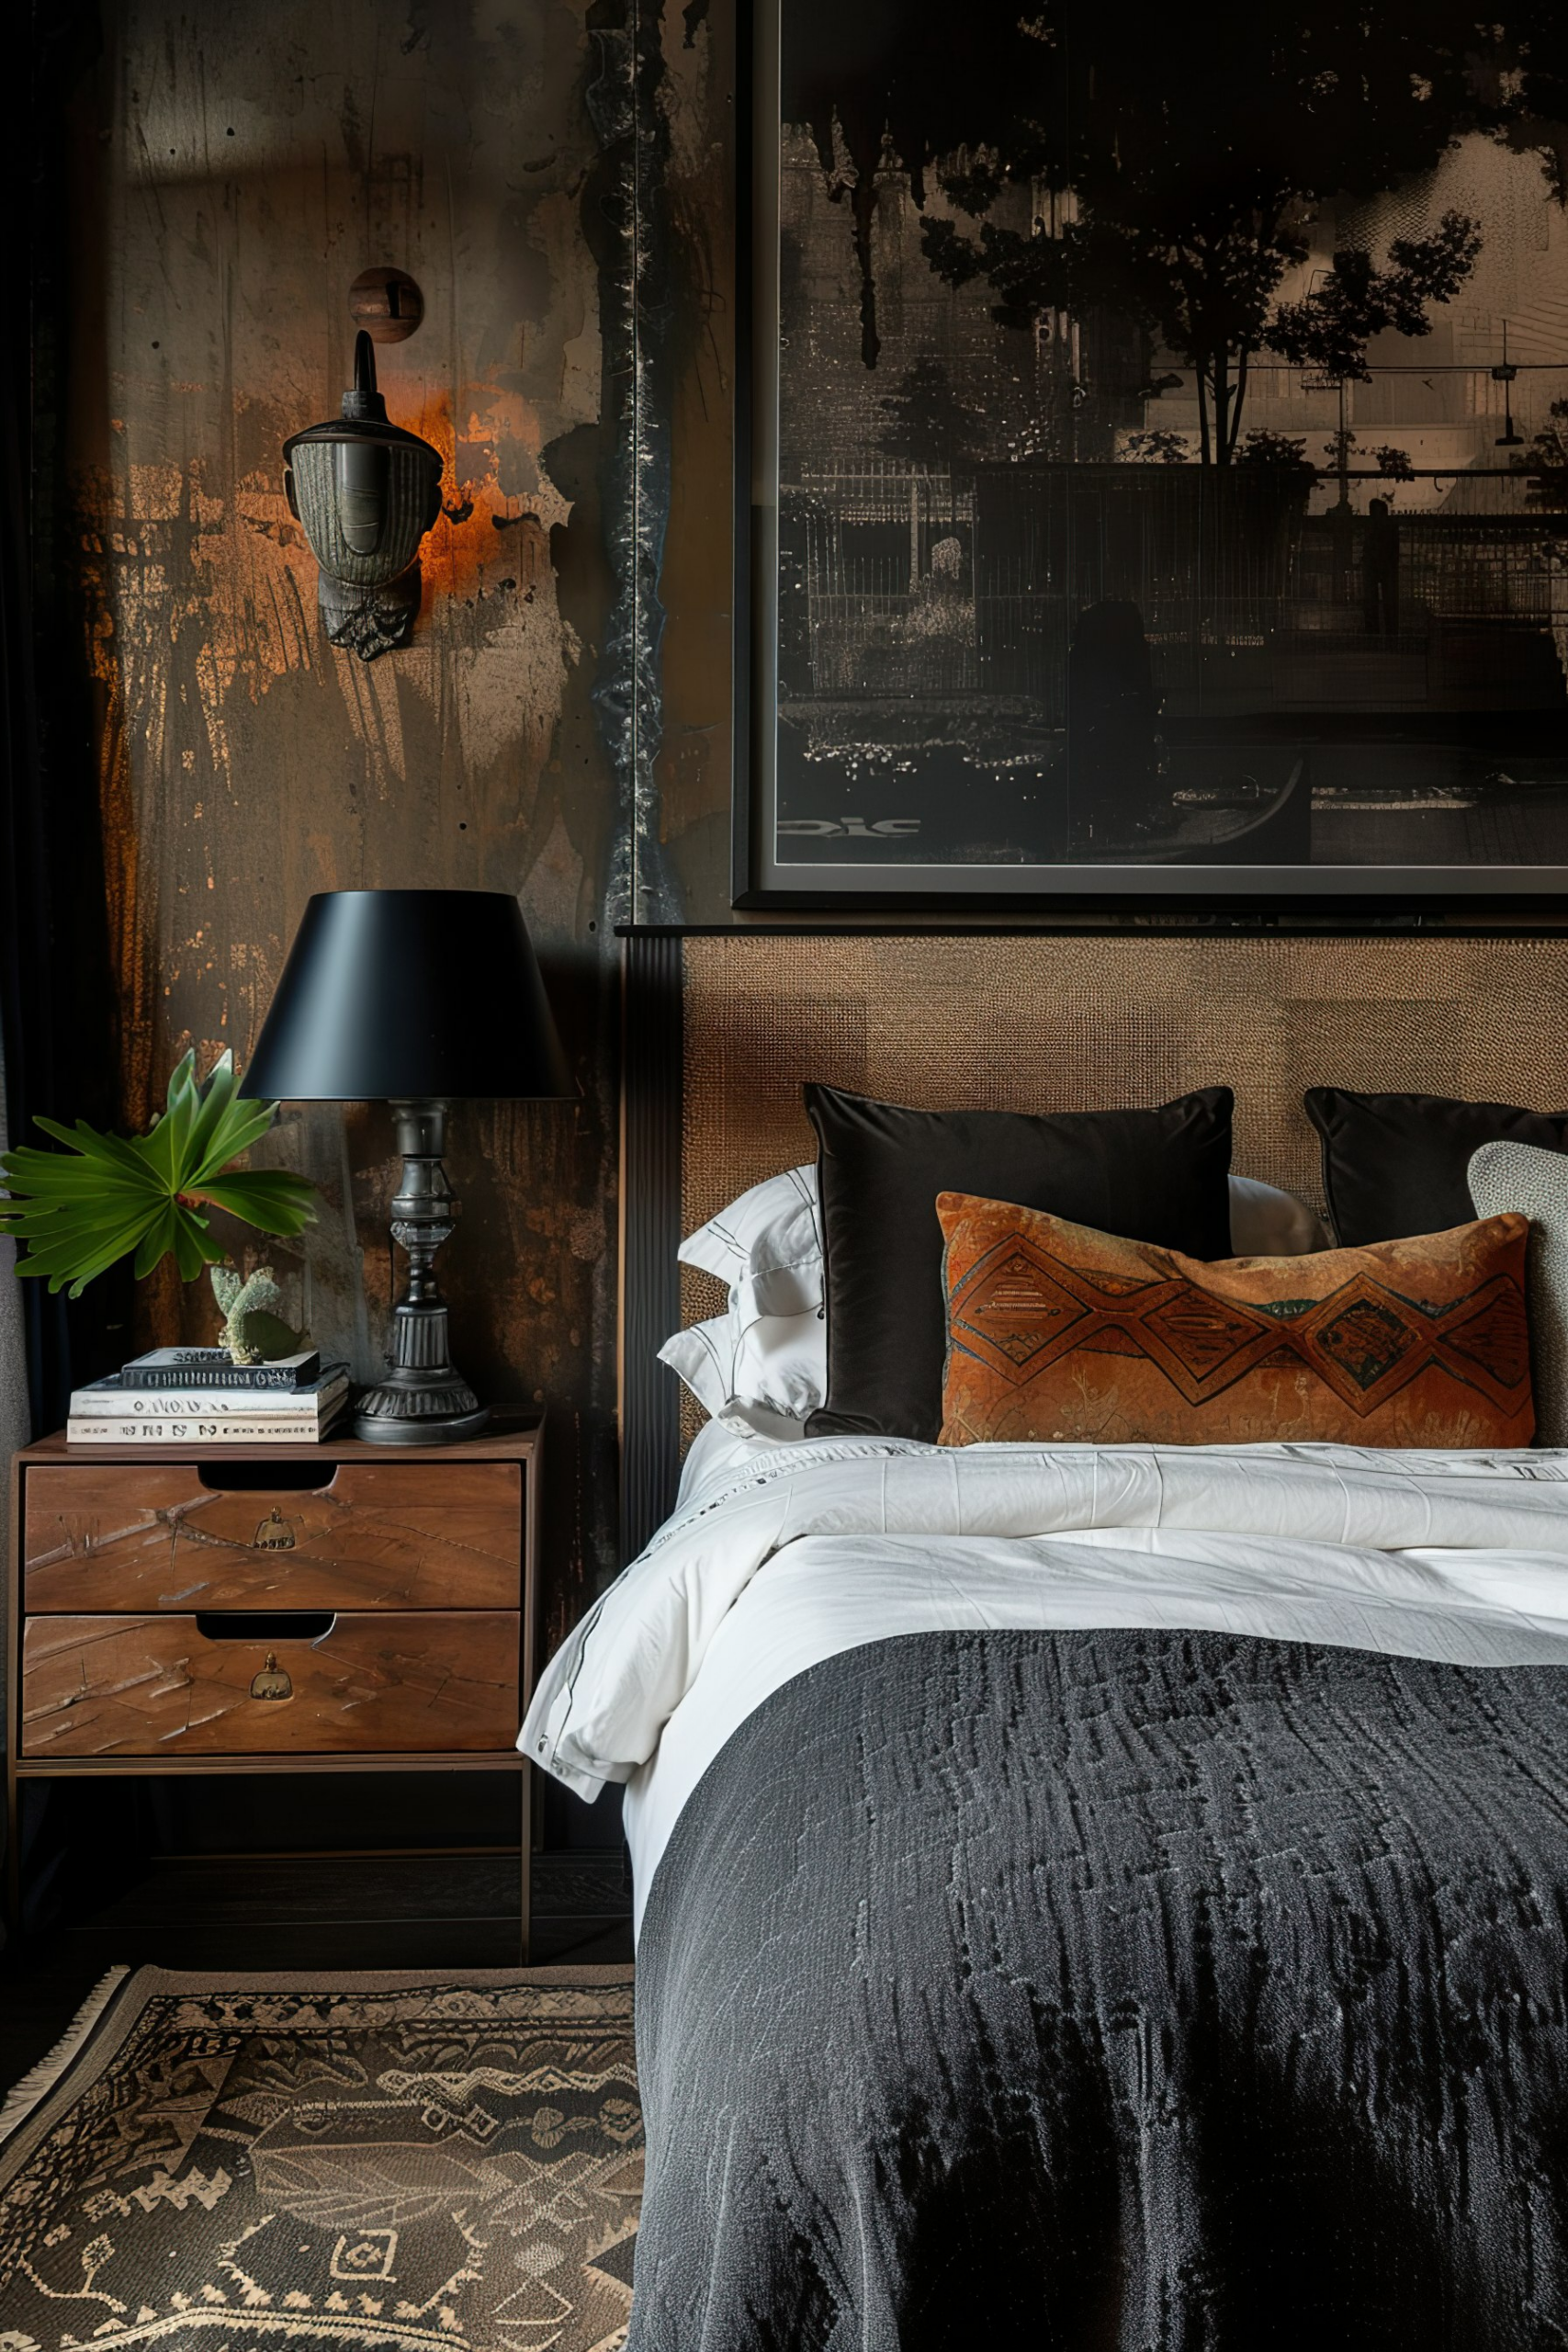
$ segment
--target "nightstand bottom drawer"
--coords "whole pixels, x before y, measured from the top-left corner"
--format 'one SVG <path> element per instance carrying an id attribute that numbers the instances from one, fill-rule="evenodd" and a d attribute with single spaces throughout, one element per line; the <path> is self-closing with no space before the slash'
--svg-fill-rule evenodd
<path id="1" fill-rule="evenodd" d="M 520 1619 L 514 1611 L 426 1611 L 276 1616 L 54 1615 L 26 1620 L 22 1645 L 21 1754 L 26 1760 L 111 1755 L 226 1756 L 501 1750 L 513 1746 L 520 1723 Z"/>

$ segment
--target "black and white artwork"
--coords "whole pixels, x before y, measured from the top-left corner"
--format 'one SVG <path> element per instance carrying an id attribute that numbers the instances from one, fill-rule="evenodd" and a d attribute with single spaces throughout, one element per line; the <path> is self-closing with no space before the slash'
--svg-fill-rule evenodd
<path id="1" fill-rule="evenodd" d="M 1350 895 L 1546 894 L 1568 882 L 1568 12 L 1554 0 L 1497 0 L 1497 22 L 1442 0 L 1126 11 L 1072 0 L 794 0 L 755 15 L 749 888 L 757 894 L 1094 891 Z"/>

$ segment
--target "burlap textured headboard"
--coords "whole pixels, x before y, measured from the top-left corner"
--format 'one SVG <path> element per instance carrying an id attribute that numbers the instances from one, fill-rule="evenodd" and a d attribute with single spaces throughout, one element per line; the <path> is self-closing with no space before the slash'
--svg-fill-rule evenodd
<path id="1" fill-rule="evenodd" d="M 677 1278 L 672 1251 L 680 1237 L 760 1178 L 814 1155 L 799 1088 L 809 1078 L 915 1104 L 1067 1109 L 1156 1102 L 1200 1085 L 1226 1082 L 1236 1091 L 1235 1168 L 1323 1204 L 1316 1139 L 1300 1106 L 1311 1084 L 1424 1091 L 1557 1108 L 1568 1103 L 1568 938 L 950 935 L 733 933 L 628 939 L 623 1300 L 623 1440 L 627 1543 L 639 1542 L 670 1507 L 681 1442 L 677 1382 L 650 1360 L 665 1335 L 722 1303 L 705 1276 Z"/>

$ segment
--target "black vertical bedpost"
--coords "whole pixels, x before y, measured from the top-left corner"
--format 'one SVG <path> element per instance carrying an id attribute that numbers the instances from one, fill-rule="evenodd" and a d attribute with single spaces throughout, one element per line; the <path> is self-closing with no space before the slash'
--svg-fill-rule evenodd
<path id="1" fill-rule="evenodd" d="M 679 1472 L 679 1382 L 657 1359 L 657 1350 L 681 1323 L 677 1249 L 681 1237 L 682 995 L 682 949 L 678 933 L 633 934 L 623 940 L 623 1060 L 620 1229 L 621 1233 L 620 1396 L 622 1555 L 632 1560 L 673 1508 Z"/>

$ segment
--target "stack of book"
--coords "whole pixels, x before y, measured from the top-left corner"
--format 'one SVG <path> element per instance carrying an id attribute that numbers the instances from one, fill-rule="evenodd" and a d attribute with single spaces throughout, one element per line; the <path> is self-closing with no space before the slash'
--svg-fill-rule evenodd
<path id="1" fill-rule="evenodd" d="M 222 1350 L 165 1348 L 145 1354 L 116 1374 L 72 1393 L 67 1442 L 96 1444 L 143 1443 L 166 1447 L 219 1442 L 301 1444 L 324 1438 L 344 1407 L 349 1390 L 346 1364 L 322 1364 L 317 1350 L 254 1366 L 235 1364 Z"/>

